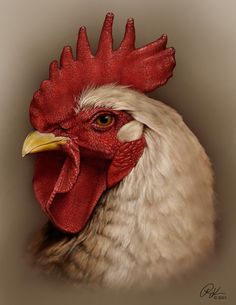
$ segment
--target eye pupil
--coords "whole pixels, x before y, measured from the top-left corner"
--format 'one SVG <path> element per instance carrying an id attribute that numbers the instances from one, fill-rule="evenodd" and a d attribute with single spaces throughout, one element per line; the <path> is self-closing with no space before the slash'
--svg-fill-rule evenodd
<path id="1" fill-rule="evenodd" d="M 109 116 L 105 115 L 107 116 L 104 115 L 100 117 L 100 121 L 102 124 L 106 124 L 109 120 Z"/>
<path id="2" fill-rule="evenodd" d="M 96 123 L 101 126 L 107 126 L 111 124 L 112 122 L 112 117 L 111 115 L 107 115 L 103 114 L 105 115 L 101 115 L 97 118 Z"/>

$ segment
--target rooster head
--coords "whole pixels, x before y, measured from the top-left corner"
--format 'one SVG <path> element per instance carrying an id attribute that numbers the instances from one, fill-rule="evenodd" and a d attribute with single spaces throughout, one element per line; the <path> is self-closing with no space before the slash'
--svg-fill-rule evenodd
<path id="1" fill-rule="evenodd" d="M 112 50 L 112 25 L 114 17 L 112 13 L 107 13 L 100 37 L 98 49 L 94 56 L 91 52 L 85 27 L 81 27 L 79 32 L 75 59 L 70 46 L 63 49 L 59 66 L 57 61 L 53 61 L 50 66 L 49 79 L 42 82 L 40 88 L 35 94 L 30 106 L 30 119 L 35 131 L 28 135 L 24 143 L 22 154 L 37 153 L 33 183 L 35 195 L 43 210 L 58 229 L 70 233 L 77 233 L 84 228 L 103 193 L 108 189 L 114 186 L 130 173 L 143 153 L 146 143 L 143 133 L 144 124 L 135 119 L 132 109 L 124 109 L 121 105 L 122 101 L 137 93 L 149 92 L 166 83 L 171 76 L 175 64 L 173 48 L 166 48 L 167 39 L 166 35 L 151 43 L 141 48 L 136 49 L 134 44 L 135 40 L 134 23 L 132 18 L 128 20 L 124 37 L 118 49 Z M 120 96 L 120 91 L 116 91 L 116 85 L 111 84 L 116 84 L 123 88 L 124 96 Z"/>

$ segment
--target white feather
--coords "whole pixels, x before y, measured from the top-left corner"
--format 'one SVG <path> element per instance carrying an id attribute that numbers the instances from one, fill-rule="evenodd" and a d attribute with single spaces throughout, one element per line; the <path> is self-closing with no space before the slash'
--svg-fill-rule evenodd
<path id="1" fill-rule="evenodd" d="M 135 120 L 133 120 L 121 127 L 118 133 L 117 134 L 117 138 L 122 142 L 128 142 L 137 140 L 142 136 L 143 132 L 143 124 Z"/>
<path id="2" fill-rule="evenodd" d="M 98 88 L 89 88 L 82 95 L 77 108 L 77 112 L 90 107 L 105 107 L 126 111 L 133 116 L 134 120 L 122 127 L 118 133 L 118 137 L 123 141 L 131 141 L 138 138 L 143 134 L 147 143 L 143 154 L 134 168 L 122 181 L 113 188 L 107 190 L 102 196 L 90 220 L 80 233 L 70 238 L 66 237 L 48 244 L 44 242 L 48 237 L 44 230 L 38 246 L 39 252 L 38 260 L 41 265 L 54 268 L 58 265 L 71 278 L 79 282 L 83 279 L 91 282 L 114 286 L 143 286 L 152 283 L 157 287 L 172 279 L 181 277 L 197 267 L 213 252 L 215 236 L 215 217 L 212 169 L 207 155 L 195 136 L 184 123 L 181 117 L 176 111 L 164 104 L 128 88 L 114 85 L 108 85 Z"/>
<path id="3" fill-rule="evenodd" d="M 94 251 L 101 252 L 100 242 L 106 249 L 106 255 L 112 263 L 104 269 L 104 283 L 111 285 L 126 285 L 146 281 L 156 278 L 163 282 L 168 279 L 179 276 L 194 268 L 202 262 L 213 250 L 215 234 L 214 224 L 215 218 L 213 184 L 211 165 L 205 152 L 195 136 L 184 123 L 181 117 L 175 110 L 164 104 L 128 88 L 112 85 L 107 85 L 87 91 L 79 102 L 81 108 L 94 107 L 107 107 L 125 111 L 132 115 L 136 122 L 123 127 L 118 134 L 119 138 L 128 141 L 140 137 L 144 124 L 145 126 L 144 134 L 147 145 L 142 156 L 134 169 L 119 185 L 105 193 L 101 200 L 102 204 L 90 224 L 92 237 L 84 243 L 94 242 L 95 246 Z M 105 240 L 92 229 L 98 222 L 103 235 L 108 236 Z M 106 221 L 109 214 L 109 222 Z"/>

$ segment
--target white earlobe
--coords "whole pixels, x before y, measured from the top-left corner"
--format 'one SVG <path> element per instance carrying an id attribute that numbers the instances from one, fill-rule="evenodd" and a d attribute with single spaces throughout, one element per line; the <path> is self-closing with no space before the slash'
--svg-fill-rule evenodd
<path id="1" fill-rule="evenodd" d="M 118 132 L 117 136 L 120 141 L 124 142 L 128 142 L 132 141 L 137 140 L 142 136 L 143 132 L 143 124 L 135 120 L 134 120 L 130 122 L 121 127 L 121 128 Z"/>

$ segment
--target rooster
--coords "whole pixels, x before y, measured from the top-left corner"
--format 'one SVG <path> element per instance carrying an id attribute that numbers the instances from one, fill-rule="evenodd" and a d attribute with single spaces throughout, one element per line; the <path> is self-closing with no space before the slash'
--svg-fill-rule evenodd
<path id="1" fill-rule="evenodd" d="M 42 82 L 40 88 L 35 94 L 30 106 L 30 118 L 35 131 L 29 134 L 24 143 L 22 154 L 36 153 L 33 187 L 37 200 L 50 220 L 34 237 L 29 248 L 35 262 L 47 271 L 57 271 L 75 281 L 79 282 L 83 281 L 110 286 L 129 286 L 150 283 L 154 281 L 161 283 L 183 276 L 198 266 L 213 252 L 215 235 L 215 217 L 213 183 L 213 176 L 210 162 L 203 148 L 176 111 L 159 101 L 153 100 L 144 94 L 166 83 L 171 76 L 175 65 L 174 48 L 166 48 L 167 35 L 139 49 L 135 49 L 135 32 L 133 19 L 128 19 L 124 38 L 117 50 L 112 49 L 112 32 L 113 14 L 108 12 L 104 22 L 96 55 L 92 55 L 85 27 L 80 27 L 75 60 L 70 46 L 63 49 L 59 68 L 57 61 L 53 61 L 50 66 L 49 79 Z"/>

